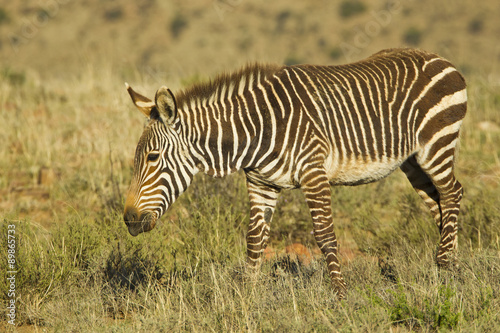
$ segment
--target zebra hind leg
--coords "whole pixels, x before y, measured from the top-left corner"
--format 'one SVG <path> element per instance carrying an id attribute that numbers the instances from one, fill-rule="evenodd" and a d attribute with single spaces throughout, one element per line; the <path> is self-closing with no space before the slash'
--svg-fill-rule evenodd
<path id="1" fill-rule="evenodd" d="M 328 271 L 334 285 L 334 289 L 340 299 L 344 298 L 346 291 L 346 284 L 341 273 L 338 255 L 338 248 L 336 236 L 334 231 L 331 204 L 331 188 L 326 174 L 322 168 L 310 168 L 302 177 L 301 184 L 301 188 L 303 192 L 311 214 L 315 239 L 319 247 L 326 258 Z"/>
<path id="2" fill-rule="evenodd" d="M 455 177 L 453 172 L 454 154 L 454 145 L 449 149 L 433 149 L 427 150 L 427 154 L 418 153 L 406 161 L 401 168 L 405 173 L 417 192 L 423 199 L 429 208 L 440 230 L 441 239 L 437 250 L 436 261 L 439 267 L 445 267 L 450 265 L 457 246 L 458 216 L 463 190 L 461 185 Z M 435 150 L 434 155 L 428 153 Z"/>
<path id="3" fill-rule="evenodd" d="M 438 192 L 432 181 L 417 163 L 415 157 L 412 156 L 402 164 L 401 169 L 405 174 L 415 190 L 423 200 L 429 209 L 439 229 L 441 226 L 441 222 L 442 218 L 440 206 L 440 197 Z"/>
<path id="4" fill-rule="evenodd" d="M 247 175 L 247 186 L 250 203 L 250 222 L 247 234 L 247 265 L 252 272 L 257 272 L 260 268 L 262 254 L 267 244 L 267 240 L 269 236 L 270 224 L 275 208 L 280 191 L 279 189 L 260 183 L 251 179 Z"/>

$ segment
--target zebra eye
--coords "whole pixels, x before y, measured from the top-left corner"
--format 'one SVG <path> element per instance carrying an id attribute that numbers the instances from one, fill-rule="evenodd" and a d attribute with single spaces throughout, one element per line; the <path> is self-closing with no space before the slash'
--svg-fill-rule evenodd
<path id="1" fill-rule="evenodd" d="M 149 153 L 147 157 L 147 161 L 153 162 L 157 161 L 159 157 L 159 153 Z"/>

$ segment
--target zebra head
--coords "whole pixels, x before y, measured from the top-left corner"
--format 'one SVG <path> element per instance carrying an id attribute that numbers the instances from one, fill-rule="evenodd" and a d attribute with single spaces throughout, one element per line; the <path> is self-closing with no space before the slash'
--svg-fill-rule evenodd
<path id="1" fill-rule="evenodd" d="M 134 164 L 134 173 L 125 204 L 124 213 L 124 220 L 131 235 L 135 236 L 142 232 L 146 232 L 153 229 L 157 221 L 167 210 L 179 195 L 183 193 L 190 184 L 196 171 L 186 143 L 182 138 L 182 128 L 179 120 L 175 98 L 169 89 L 165 87 L 160 88 L 156 93 L 154 102 L 146 97 L 139 94 L 126 84 L 129 93 L 136 107 L 148 117 L 149 121 L 143 132 L 136 149 Z"/>

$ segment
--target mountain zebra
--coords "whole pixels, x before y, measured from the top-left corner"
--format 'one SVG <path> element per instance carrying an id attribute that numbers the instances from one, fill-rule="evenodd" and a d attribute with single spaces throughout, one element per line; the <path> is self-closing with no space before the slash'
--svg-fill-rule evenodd
<path id="1" fill-rule="evenodd" d="M 157 220 L 190 184 L 195 174 L 200 171 L 215 177 L 221 177 L 243 169 L 246 175 L 250 202 L 250 222 L 247 238 L 248 265 L 258 267 L 269 233 L 269 227 L 281 189 L 301 188 L 310 210 L 316 241 L 324 254 L 335 289 L 341 298 L 345 293 L 346 286 L 340 270 L 337 240 L 333 228 L 330 185 L 355 185 L 369 183 L 384 178 L 400 167 L 429 208 L 440 231 L 441 237 L 437 253 L 437 265 L 444 266 L 448 264 L 457 245 L 457 219 L 463 188 L 454 176 L 454 155 L 461 124 L 466 112 L 466 84 L 460 73 L 446 60 L 434 54 L 412 49 L 390 49 L 379 52 L 360 62 L 338 66 L 297 65 L 293 66 L 250 65 L 235 73 L 222 75 L 207 83 L 195 85 L 175 95 L 164 86 L 158 90 L 153 101 L 135 92 L 127 84 L 127 89 L 134 103 L 150 120 L 141 137 L 136 150 L 133 178 L 125 205 L 124 219 L 132 236 L 153 229 Z"/>

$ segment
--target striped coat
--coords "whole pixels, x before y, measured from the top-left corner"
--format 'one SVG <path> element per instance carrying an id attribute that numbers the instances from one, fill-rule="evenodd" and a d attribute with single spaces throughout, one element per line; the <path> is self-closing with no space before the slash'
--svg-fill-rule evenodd
<path id="1" fill-rule="evenodd" d="M 165 87 L 158 89 L 154 102 L 127 87 L 137 107 L 151 119 L 136 150 L 134 178 L 126 201 L 124 218 L 132 234 L 153 229 L 156 221 L 188 186 L 199 170 L 217 178 L 242 169 L 246 173 L 251 209 L 247 245 L 248 263 L 257 268 L 269 234 L 269 227 L 279 193 L 282 189 L 301 188 L 311 213 L 315 238 L 325 256 L 335 289 L 341 297 L 345 292 L 345 284 L 341 273 L 331 207 L 331 185 L 355 185 L 373 182 L 385 177 L 398 168 L 402 169 L 417 192 L 427 204 L 442 235 L 437 254 L 437 264 L 444 266 L 450 263 L 452 250 L 456 247 L 457 218 L 463 190 L 453 173 L 454 159 L 460 126 L 466 111 L 466 86 L 463 77 L 448 61 L 434 54 L 412 49 L 393 49 L 382 51 L 362 61 L 340 66 L 298 65 L 294 66 L 250 65 L 235 73 L 222 75 L 207 83 L 196 85 L 174 95 Z"/>

